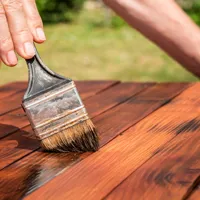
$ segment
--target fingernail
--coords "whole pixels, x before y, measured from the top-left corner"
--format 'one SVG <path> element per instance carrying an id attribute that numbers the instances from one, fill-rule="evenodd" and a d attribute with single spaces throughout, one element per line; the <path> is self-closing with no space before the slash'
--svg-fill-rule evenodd
<path id="1" fill-rule="evenodd" d="M 45 41 L 46 39 L 46 37 L 42 28 L 37 28 L 36 30 L 38 38 L 41 40 Z"/>
<path id="2" fill-rule="evenodd" d="M 32 43 L 29 42 L 25 42 L 27 43 L 24 43 L 24 49 L 25 53 L 29 56 L 34 56 L 35 54 L 35 50 Z"/>
<path id="3" fill-rule="evenodd" d="M 8 61 L 10 65 L 16 65 L 18 61 L 15 53 L 12 49 L 11 52 L 10 50 L 7 54 L 7 61 Z"/>

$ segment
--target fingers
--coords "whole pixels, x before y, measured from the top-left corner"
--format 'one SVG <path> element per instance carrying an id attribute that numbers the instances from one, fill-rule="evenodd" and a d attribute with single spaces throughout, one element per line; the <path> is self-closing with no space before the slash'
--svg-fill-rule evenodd
<path id="1" fill-rule="evenodd" d="M 23 6 L 29 28 L 33 36 L 34 41 L 40 43 L 44 42 L 46 39 L 43 29 L 43 24 L 40 15 L 39 15 L 35 1 L 36 0 L 22 0 Z"/>
<path id="2" fill-rule="evenodd" d="M 9 66 L 15 66 L 17 63 L 17 59 L 16 55 L 14 51 L 14 48 L 11 36 L 10 34 L 8 25 L 5 13 L 2 5 L 0 1 L 0 61 L 1 59 L 4 63 L 5 64 Z"/>
<path id="3" fill-rule="evenodd" d="M 9 27 L 10 33 L 12 40 L 9 37 L 4 38 L 5 42 L 9 48 L 13 45 L 14 45 L 16 52 L 22 57 L 26 59 L 32 58 L 35 54 L 35 52 L 33 44 L 33 37 L 28 27 L 24 12 L 23 5 L 21 1 L 22 0 L 0 0 L 3 6 L 6 15 L 7 21 Z M 11 51 L 8 56 L 13 62 L 13 51 Z M 4 23 L 3 28 L 6 27 Z M 12 41 L 14 42 L 13 43 L 12 45 Z M 7 35 L 9 35 L 8 32 Z"/>
<path id="4" fill-rule="evenodd" d="M 9 66 L 13 66 L 17 64 L 17 59 L 15 51 L 22 57 L 26 59 L 32 58 L 35 54 L 35 50 L 33 44 L 33 40 L 38 43 L 43 43 L 46 39 L 43 29 L 43 25 L 36 6 L 35 0 L 0 0 L 0 58 L 5 64 Z"/>

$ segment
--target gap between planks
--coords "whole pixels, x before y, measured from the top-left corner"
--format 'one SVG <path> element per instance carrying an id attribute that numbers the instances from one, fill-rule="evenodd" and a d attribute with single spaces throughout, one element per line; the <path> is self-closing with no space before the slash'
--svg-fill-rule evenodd
<path id="1" fill-rule="evenodd" d="M 99 128 L 102 126 L 102 128 L 100 132 L 101 137 L 103 137 L 101 141 L 102 142 L 102 146 L 108 142 L 109 141 L 111 141 L 110 143 L 106 145 L 103 149 L 110 145 L 112 143 L 124 136 L 118 137 L 113 141 L 112 142 L 111 140 L 118 135 L 131 126 L 136 123 L 161 106 L 165 102 L 169 100 L 167 96 L 167 92 L 166 91 L 168 90 L 168 95 L 172 96 L 171 92 L 169 92 L 172 87 L 167 87 L 163 92 L 159 90 L 158 89 L 164 89 L 162 85 L 158 85 L 157 87 L 156 85 L 157 91 L 154 86 L 148 90 L 152 90 L 155 93 L 149 96 L 150 100 L 146 97 L 146 101 L 143 96 L 142 100 L 139 96 L 127 102 L 126 106 L 121 105 L 105 113 L 104 112 L 105 116 L 103 115 L 100 117 L 98 122 L 102 124 Z M 117 130 L 111 130 L 112 126 L 109 126 L 109 124 L 105 124 L 103 119 L 108 117 L 108 122 L 110 118 L 111 119 L 119 126 L 119 127 L 114 128 Z M 130 107 L 134 111 L 139 114 L 140 112 L 140 118 L 137 114 L 135 117 L 136 121 L 129 122 L 130 118 L 133 114 L 130 110 Z M 126 113 L 123 117 L 123 114 L 116 122 L 116 112 L 120 110 L 118 107 L 121 107 L 121 112 L 122 111 Z M 96 153 L 91 155 L 81 162 L 87 162 L 88 159 L 91 160 L 90 157 L 91 157 L 95 160 L 94 156 L 99 153 L 102 153 L 101 149 L 100 151 Z M 179 86 L 179 90 L 174 90 L 175 85 L 173 85 L 174 95 L 175 96 L 179 94 L 183 89 L 183 84 L 181 89 L 181 91 Z M 61 199 L 69 198 L 69 196 L 61 196 L 60 200 Z M 76 166 L 81 166 L 79 162 L 78 164 L 72 167 L 72 169 L 78 167 Z M 115 134 L 111 137 L 107 137 L 109 131 L 110 134 Z M 71 199 L 78 198 L 79 200 L 79 197 L 70 196 Z M 50 196 L 41 197 L 40 195 L 41 199 L 46 198 L 50 198 Z M 156 94 L 161 94 L 161 96 L 154 96 L 156 92 Z M 120 128 L 120 122 L 124 125 Z M 90 171 L 97 169 L 99 167 L 94 167 L 95 168 Z M 164 92 L 166 92 L 163 98 L 162 96 Z M 101 199 L 101 195 L 96 195 Z M 84 198 L 80 195 L 80 199 Z M 110 113 L 112 113 L 112 118 L 111 118 Z M 48 183 L 50 183 L 55 180 L 53 180 Z M 74 185 L 72 185 L 72 188 L 74 188 Z M 106 131 L 108 133 L 105 135 Z M 80 175 L 78 171 L 76 172 Z M 65 172 L 61 175 L 63 176 Z M 45 187 L 44 185 L 41 189 Z M 159 99 L 160 100 L 155 100 L 155 99 Z M 90 180 L 87 182 L 90 183 Z M 145 114 L 144 116 L 144 112 L 146 112 Z M 126 121 L 122 120 L 126 119 Z M 54 198 L 56 197 L 52 197 L 52 199 Z M 98 118 L 99 116 L 95 117 Z M 127 133 L 123 134 L 126 135 Z M 112 162 L 111 165 L 112 167 Z M 33 197 L 34 199 L 34 194 Z"/>
<path id="2" fill-rule="evenodd" d="M 193 192 L 195 193 L 192 193 L 190 197 L 189 196 L 188 200 L 199 200 L 200 194 L 200 184 L 198 188 L 198 189 Z"/>
<path id="3" fill-rule="evenodd" d="M 137 171 L 136 168 L 140 166 L 144 167 L 145 172 L 149 170 L 154 166 L 160 166 L 159 158 L 155 160 L 158 162 L 152 161 L 154 165 L 150 165 L 146 168 L 144 162 L 146 158 L 161 154 L 161 161 L 168 165 L 168 167 L 175 166 L 175 173 L 185 161 L 187 163 L 186 168 L 191 166 L 190 174 L 192 171 L 192 176 L 188 177 L 191 182 L 198 174 L 200 172 L 191 169 L 200 164 L 195 162 L 200 160 L 199 159 L 200 154 L 198 146 L 200 137 L 199 132 L 200 120 L 196 121 L 192 125 L 191 121 L 200 116 L 199 113 L 196 109 L 196 104 L 190 107 L 174 106 L 172 100 L 172 103 L 161 108 L 143 120 L 135 126 L 131 128 L 122 136 L 117 138 L 101 149 L 101 151 L 91 155 L 86 159 L 77 164 L 68 170 L 25 198 L 26 199 L 32 199 L 36 197 L 39 199 L 53 199 L 57 196 L 57 199 L 95 199 L 93 198 L 101 199 L 119 183 L 129 176 L 135 170 L 141 174 L 140 167 Z M 136 189 L 138 190 L 146 185 L 146 188 L 139 193 L 135 190 L 135 194 L 134 198 L 139 199 L 145 199 L 145 196 L 139 196 L 150 187 L 149 191 L 152 196 L 146 196 L 146 199 L 156 199 L 157 195 L 161 194 L 158 199 L 181 199 L 187 187 L 183 188 L 182 193 L 180 193 L 180 188 L 174 184 L 170 188 L 174 196 L 169 196 L 169 190 L 157 191 L 152 182 L 152 185 L 144 184 L 143 180 L 134 179 L 132 183 L 127 184 L 129 190 L 124 192 L 124 198 L 118 193 L 110 199 L 132 199 L 131 190 L 135 185 L 140 184 Z M 184 186 L 185 181 L 184 179 L 185 169 L 182 169 L 177 175 L 180 180 L 180 184 Z M 160 176 L 160 182 L 161 184 L 171 180 L 164 171 Z M 152 126 L 149 120 L 153 121 L 157 120 L 157 126 Z M 191 90 L 196 91 L 200 85 L 198 84 L 191 89 Z M 187 89 L 184 95 L 191 96 L 190 88 L 187 93 Z M 195 144 L 192 151 L 190 146 Z M 187 126 L 183 127 L 183 123 L 187 123 Z M 123 186 L 121 190 L 122 191 L 127 188 Z M 131 142 L 131 145 L 127 144 L 127 141 Z M 177 99 L 182 98 L 181 94 Z M 187 110 L 187 115 L 182 115 L 186 112 Z M 183 153 L 179 150 L 183 148 Z M 173 153 L 177 152 L 177 157 Z M 149 141 L 147 144 L 143 141 Z M 120 167 L 116 166 L 117 162 Z M 164 158 L 167 154 L 168 158 Z M 57 187 L 59 183 L 63 183 Z M 140 135 L 135 134 L 140 132 Z M 176 113 L 173 112 L 175 108 Z M 154 136 L 152 139 L 152 132 Z M 151 175 L 154 177 L 155 173 Z M 167 180 L 164 179 L 166 175 Z M 177 124 L 174 122 L 180 122 Z M 166 112 L 168 112 L 166 117 Z"/>
<path id="4" fill-rule="evenodd" d="M 25 93 L 26 87 L 27 87 L 25 83 L 18 83 L 20 84 L 14 83 L 16 84 L 12 83 L 14 84 L 2 86 L 1 89 L 2 90 L 8 89 L 8 95 L 5 97 L 7 98 L 3 98 L 7 93 L 5 92 L 6 94 L 3 93 L 0 105 L 0 116 L 15 110 L 19 108 L 21 108 L 21 104 L 23 97 Z M 98 81 L 94 81 L 94 84 L 92 81 L 82 82 L 84 81 L 78 82 L 75 82 L 78 89 L 82 91 L 81 97 L 85 99 L 90 97 L 90 96 L 94 95 L 102 90 L 113 86 L 120 83 L 119 81 L 108 81 L 102 82 Z M 22 88 L 23 89 L 16 89 L 17 86 Z"/>
<path id="5" fill-rule="evenodd" d="M 59 199 L 102 199 L 106 193 L 110 191 L 115 185 L 129 176 L 129 173 L 144 163 L 147 158 L 152 156 L 153 153 L 173 138 L 175 134 L 168 132 L 158 133 L 153 136 L 147 132 L 152 129 L 152 123 L 149 124 L 149 120 L 153 121 L 156 119 L 161 121 L 164 120 L 163 108 L 165 112 L 169 109 L 170 104 L 157 110 L 124 133 L 121 137 L 118 137 L 101 149 L 101 151 L 93 154 L 70 169 L 54 179 L 24 199 L 32 199 L 36 197 L 39 199 L 52 199 L 56 197 Z M 159 114 L 158 119 L 157 118 L 150 119 L 158 113 Z M 59 188 L 55 186 L 62 182 Z M 169 118 L 171 117 L 171 113 L 169 113 Z M 148 141 L 148 144 L 143 142 Z M 128 140 L 131 144 L 127 143 Z"/>
<path id="6" fill-rule="evenodd" d="M 152 153 L 151 157 L 138 168 L 121 183 L 113 189 L 113 190 L 105 199 L 111 200 L 112 199 L 118 200 L 119 199 L 149 199 L 182 199 L 188 189 L 193 182 L 199 174 L 200 170 L 198 166 L 200 166 L 200 158 L 199 145 L 200 141 L 199 129 L 200 131 L 199 124 L 197 130 L 191 131 L 197 125 L 189 123 L 188 127 L 184 129 L 180 132 L 181 128 L 171 121 L 172 125 L 169 130 L 165 130 L 169 124 L 163 126 L 163 130 L 158 130 L 159 134 L 173 134 L 173 131 L 175 136 L 173 137 L 165 144 L 159 149 Z M 191 115 L 188 115 L 185 119 L 181 116 L 186 113 L 179 113 L 179 119 L 174 117 L 177 113 L 170 114 L 167 119 L 172 118 L 178 125 L 191 121 L 199 115 L 199 113 L 195 112 Z M 150 120 L 155 120 L 162 119 L 162 113 L 159 115 Z M 148 130 L 150 134 L 155 134 L 155 128 L 151 129 L 153 130 Z M 177 128 L 178 132 L 176 132 Z"/>
<path id="7" fill-rule="evenodd" d="M 21 93 L 15 93 L 15 95 L 10 95 L 8 99 L 2 99 L 0 105 L 0 120 L 2 124 L 1 123 L 0 130 L 0 139 L 3 138 L 8 135 L 15 132 L 21 128 L 25 127 L 29 125 L 26 115 L 21 107 L 22 97 L 23 99 L 24 92 L 19 92 Z M 80 93 L 81 97 L 85 100 L 89 98 L 102 90 L 104 90 L 111 87 L 116 85 L 119 84 L 119 81 L 107 81 L 103 82 L 97 81 L 93 82 L 89 81 L 87 82 L 76 82 L 76 84 L 78 88 L 81 92 Z M 13 84 L 10 85 L 6 85 L 1 87 L 3 91 L 7 89 L 8 88 L 11 90 L 9 91 L 14 93 L 17 87 L 13 87 Z M 26 85 L 24 82 L 23 85 L 21 83 L 20 85 L 25 92 Z M 11 126 L 6 126 L 6 124 L 8 124 Z M 14 86 L 18 85 L 17 82 Z M 16 127 L 16 123 L 18 126 L 20 127 Z M 14 105 L 13 103 L 14 100 Z"/>
<path id="8" fill-rule="evenodd" d="M 200 197 L 200 173 L 199 175 L 193 182 L 184 195 L 182 199 L 183 200 L 189 200 L 187 199 L 192 200 L 198 200 Z"/>
<path id="9" fill-rule="evenodd" d="M 107 90 L 102 94 L 102 93 L 96 95 L 91 98 L 87 99 L 84 103 L 86 106 L 91 117 L 94 117 L 106 111 L 125 101 L 131 97 L 139 93 L 149 87 L 153 85 L 151 84 L 142 84 L 122 83 L 124 84 L 119 84 Z M 23 129 L 17 132 L 15 132 L 11 135 L 4 138 L 4 139 L 0 140 L 0 148 L 2 149 L 6 148 L 6 154 L 7 158 L 3 156 L 4 160 L 0 164 L 0 169 L 2 169 L 23 157 L 38 148 L 39 142 L 32 137 L 31 127 L 29 125 L 27 128 L 23 128 Z M 24 120 L 28 125 L 29 121 L 26 118 L 26 116 L 24 116 Z M 13 120 L 13 123 L 17 122 L 16 121 L 16 116 Z M 1 159 L 4 154 L 0 152 Z M 26 151 L 23 149 L 27 149 L 26 146 L 28 147 L 28 150 Z M 18 141 L 17 144 L 15 141 Z M 4 132 L 5 136 L 6 132 Z M 123 90 L 120 92 L 118 91 Z"/>
<path id="10" fill-rule="evenodd" d="M 111 193 L 104 199 L 110 200 L 127 199 L 125 200 L 134 199 L 178 199 L 194 199 L 198 200 L 200 196 L 197 199 L 197 194 L 200 195 L 199 190 L 195 190 L 199 183 L 200 165 L 200 118 L 199 111 L 200 109 L 198 103 L 200 96 L 196 92 L 200 89 L 200 83 L 192 87 L 185 91 L 178 97 L 173 100 L 170 104 L 158 110 L 161 112 L 154 113 L 151 115 L 149 120 L 156 121 L 156 124 L 152 127 L 148 129 L 149 134 L 174 134 L 174 137 L 152 154 L 152 156 L 123 181 L 113 189 Z M 145 124 L 150 124 L 147 120 Z"/>
<path id="11" fill-rule="evenodd" d="M 129 94 L 129 96 L 125 98 L 128 98 L 135 93 L 136 94 L 143 90 L 147 87 L 153 85 L 151 84 L 137 84 L 123 83 L 123 85 L 116 87 L 116 89 L 113 88 L 114 91 L 116 91 L 114 97 L 116 98 L 110 98 L 112 101 L 110 103 L 113 103 L 110 106 L 121 103 L 119 102 L 123 100 L 124 100 L 125 97 L 124 96 L 126 92 L 126 95 Z M 99 100 L 100 106 L 101 104 L 103 102 L 106 107 L 99 106 L 101 107 L 99 108 L 104 109 L 109 107 L 109 99 L 109 97 L 107 101 L 106 98 L 104 101 L 100 100 L 102 101 Z M 127 89 L 121 92 L 121 97 L 119 94 L 119 90 L 121 86 L 121 90 L 122 89 L 126 88 Z M 5 178 L 2 178 L 1 181 L 1 185 L 3 184 L 5 188 L 6 182 L 3 183 L 2 180 Z M 18 185 L 17 188 L 18 188 L 17 190 L 18 192 L 20 187 L 19 187 L 19 181 L 18 184 L 16 184 L 14 185 Z M 106 91 L 103 93 L 103 97 L 105 97 Z M 0 173 L 2 174 L 1 177 L 4 177 L 4 175 L 2 175 L 6 173 Z M 26 143 L 30 140 L 26 140 L 28 141 L 24 143 L 27 145 L 30 145 Z M 12 199 L 15 197 L 17 197 L 16 194 L 15 194 Z M 108 89 L 107 94 L 109 94 L 109 90 Z M 47 154 L 47 156 L 51 155 L 53 154 Z M 16 171 L 15 170 L 14 175 L 16 175 Z M 91 103 L 93 102 L 91 97 Z M 38 159 L 38 156 L 36 156 L 36 159 Z M 8 191 L 8 195 L 13 193 L 9 193 Z M 2 186 L 1 190 L 1 192 L 3 188 Z M 95 116 L 95 112 L 93 112 L 94 114 Z M 34 161 L 32 162 L 35 162 L 35 158 Z M 110 93 L 111 95 L 113 94 L 111 93 Z M 44 156 L 44 154 L 41 155 Z M 58 155 L 57 153 L 56 157 Z M 74 157 L 74 155 L 71 156 Z M 3 197 L 0 198 L 3 199 Z M 89 103 L 88 106 L 90 105 Z M 97 108 L 98 110 L 98 105 Z M 13 189 L 15 192 L 14 188 Z M 5 194 L 4 191 L 3 193 Z M 20 174 L 19 172 L 18 174 Z M 11 177 L 10 175 L 9 177 Z M 102 97 L 102 94 L 101 95 Z M 98 98 L 97 99 L 98 101 Z M 21 134 L 20 135 L 21 137 Z M 41 159 L 40 160 L 41 162 Z M 30 165 L 30 162 L 29 163 Z M 70 167 L 70 164 L 69 165 Z M 23 166 L 22 167 L 23 169 Z M 12 181 L 13 183 L 13 180 Z M 2 193 L 1 194 L 2 196 Z"/>

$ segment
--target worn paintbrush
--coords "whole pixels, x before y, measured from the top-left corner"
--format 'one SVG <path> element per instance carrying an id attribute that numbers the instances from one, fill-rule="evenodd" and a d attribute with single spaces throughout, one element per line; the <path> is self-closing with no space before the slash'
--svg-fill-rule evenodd
<path id="1" fill-rule="evenodd" d="M 45 149 L 50 151 L 65 152 L 78 152 L 97 151 L 99 145 L 97 132 L 92 122 L 89 117 L 76 88 L 75 83 L 71 79 L 65 78 L 55 73 L 46 66 L 45 67 L 35 47 L 36 54 L 33 58 L 27 61 L 29 72 L 29 81 L 28 88 L 23 98 L 22 106 L 27 115 L 27 116 L 36 135 L 37 139 L 41 140 L 41 146 Z"/>

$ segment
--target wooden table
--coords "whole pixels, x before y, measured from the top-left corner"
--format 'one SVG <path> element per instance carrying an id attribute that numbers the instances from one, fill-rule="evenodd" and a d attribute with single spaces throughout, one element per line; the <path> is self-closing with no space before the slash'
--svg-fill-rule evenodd
<path id="1" fill-rule="evenodd" d="M 88 111 L 99 132 L 101 149 L 97 153 L 70 154 L 46 153 L 41 151 L 38 141 L 33 137 L 31 128 L 25 115 L 20 106 L 22 97 L 27 86 L 24 82 L 13 83 L 0 87 L 0 170 L 0 200 L 7 200 L 23 199 L 28 200 L 96 200 L 100 199 L 115 200 L 143 199 L 148 200 L 176 200 L 183 199 L 200 200 L 200 83 L 166 83 L 162 84 L 150 83 L 121 83 L 117 81 L 89 81 L 87 82 L 77 82 L 77 86 Z"/>

